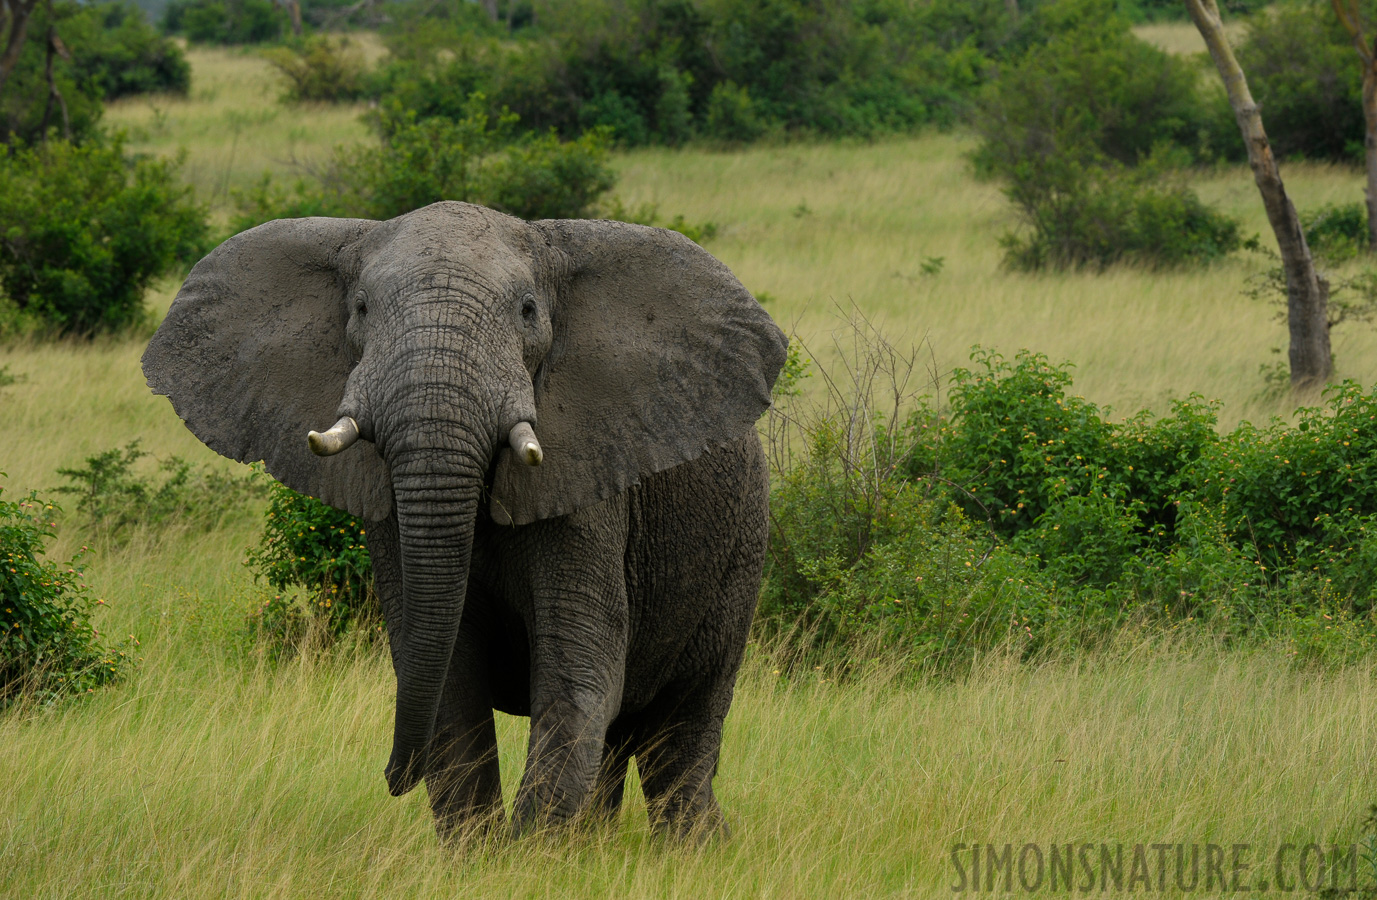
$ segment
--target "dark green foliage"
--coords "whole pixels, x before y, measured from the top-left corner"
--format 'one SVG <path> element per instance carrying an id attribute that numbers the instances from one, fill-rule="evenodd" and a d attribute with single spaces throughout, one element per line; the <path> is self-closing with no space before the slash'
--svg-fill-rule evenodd
<path id="1" fill-rule="evenodd" d="M 159 92 L 185 94 L 190 87 L 190 66 L 179 46 L 161 34 L 148 22 L 139 8 L 127 0 L 112 0 L 79 7 L 79 11 L 60 24 L 60 36 L 71 52 L 73 66 L 79 82 L 97 85 L 105 101 L 137 94 Z"/>
<path id="2" fill-rule="evenodd" d="M 183 35 L 192 43 L 235 44 L 252 44 L 278 40 L 290 31 L 290 21 L 285 8 L 267 0 L 172 0 L 164 10 L 162 26 L 165 33 Z"/>
<path id="3" fill-rule="evenodd" d="M 62 105 L 52 101 L 45 73 L 48 29 L 55 17 L 60 26 L 80 9 L 74 4 L 57 4 L 51 16 L 47 4 L 40 4 L 29 21 L 26 41 L 0 95 L 0 142 L 37 143 L 53 128 L 59 135 L 66 134 L 79 141 L 94 133 L 102 113 L 100 90 L 96 84 L 80 77 L 69 62 L 55 55 L 53 67 L 53 81 L 65 104 L 67 114 L 64 121 Z"/>
<path id="4" fill-rule="evenodd" d="M 126 661 L 126 652 L 104 648 L 90 619 L 96 602 L 83 580 L 81 553 L 63 565 L 43 558 L 45 546 L 54 535 L 52 517 L 58 509 L 52 504 L 43 504 L 33 494 L 17 503 L 0 499 L 0 704 L 7 703 L 23 692 L 44 700 L 95 689 L 117 678 Z"/>
<path id="5" fill-rule="evenodd" d="M 146 158 L 129 160 L 123 152 L 123 138 L 93 140 L 80 147 L 56 139 L 38 147 L 13 146 L 0 160 L 0 289 L 19 310 L 39 316 L 49 327 L 64 334 L 86 335 L 126 327 L 140 320 L 143 293 L 151 281 L 179 263 L 191 262 L 206 250 L 207 230 L 204 211 L 192 201 L 190 188 L 179 182 L 176 163 Z"/>
<path id="6" fill-rule="evenodd" d="M 379 111 L 374 123 L 380 137 L 378 145 L 342 148 L 319 187 L 299 183 L 292 195 L 276 190 L 266 178 L 253 193 L 239 198 L 240 214 L 232 224 L 238 231 L 272 218 L 313 214 L 387 219 L 443 199 L 479 203 L 526 219 L 587 217 L 596 201 L 613 186 L 614 176 L 607 164 L 606 133 L 594 130 L 573 141 L 563 142 L 553 135 L 516 134 L 514 114 L 489 115 L 485 96 L 476 93 L 469 98 L 466 114 L 457 120 L 437 116 L 424 119 L 391 103 Z"/>
<path id="7" fill-rule="evenodd" d="M 366 66 L 361 51 L 346 38 L 312 37 L 295 46 L 277 47 L 264 51 L 264 56 L 283 77 L 286 87 L 283 97 L 286 102 L 339 102 L 355 100 L 363 93 Z"/>
<path id="8" fill-rule="evenodd" d="M 1022 270 L 1081 268 L 1100 269 L 1118 263 L 1170 267 L 1211 262 L 1256 243 L 1243 237 L 1238 221 L 1206 205 L 1162 164 L 1151 161 L 1132 169 L 1110 161 L 1099 166 L 1065 158 L 1018 164 L 1012 171 L 1005 192 L 1013 203 L 1025 229 L 1005 234 L 1001 239 L 1007 265 Z"/>
<path id="9" fill-rule="evenodd" d="M 1108 0 L 1062 0 L 1037 9 L 1026 30 L 1045 37 L 1004 67 L 983 93 L 976 125 L 982 141 L 973 156 L 978 172 L 1001 180 L 1026 230 L 1005 237 L 1008 263 L 1019 269 L 1101 267 L 1118 262 L 1171 266 L 1208 261 L 1228 254 L 1245 245 L 1236 222 L 1204 205 L 1171 171 L 1219 146 L 1237 147 L 1237 130 L 1231 123 L 1219 128 L 1218 98 L 1198 91 L 1198 74 L 1191 64 L 1138 40 Z"/>
<path id="10" fill-rule="evenodd" d="M 1360 201 L 1344 204 L 1328 204 L 1316 210 L 1300 213 L 1300 220 L 1307 244 L 1313 253 L 1332 263 L 1345 261 L 1366 253 L 1368 248 L 1368 228 L 1366 204 Z"/>
<path id="11" fill-rule="evenodd" d="M 393 98 L 422 117 L 457 114 L 454 105 L 475 91 L 483 92 L 497 109 L 516 111 L 525 127 L 540 131 L 553 127 L 566 139 L 593 127 L 606 127 L 620 144 L 677 144 L 698 135 L 722 143 L 743 143 L 771 132 L 871 136 L 908 130 L 925 123 L 947 124 L 957 120 L 994 59 L 1017 33 L 1003 0 L 950 4 L 839 0 L 591 0 L 542 8 L 537 26 L 510 34 L 506 42 L 494 38 L 492 24 L 444 14 L 435 27 L 417 27 L 414 10 L 389 39 L 393 57 L 377 80 L 376 96 Z"/>
<path id="12" fill-rule="evenodd" d="M 1200 463 L 1194 487 L 1197 498 L 1219 509 L 1223 526 L 1236 540 L 1249 542 L 1271 571 L 1288 568 L 1330 551 L 1342 555 L 1371 540 L 1369 518 L 1377 512 L 1377 397 L 1350 380 L 1327 390 L 1325 407 L 1301 410 L 1296 426 L 1276 421 L 1263 428 L 1245 424 L 1221 440 L 1218 450 Z"/>
<path id="13" fill-rule="evenodd" d="M 1338 161 L 1360 160 L 1363 154 L 1364 122 L 1361 103 L 1361 65 L 1351 39 L 1326 1 L 1305 0 L 1288 4 L 1278 4 L 1252 19 L 1237 54 L 1255 100 L 1262 106 L 1264 123 L 1274 152 L 1282 158 L 1299 156 Z"/>
<path id="14" fill-rule="evenodd" d="M 28 24 L 27 38 L 0 98 L 0 138 L 7 142 L 39 143 L 48 129 L 80 141 L 93 134 L 100 120 L 102 100 L 149 92 L 185 93 L 189 85 L 190 68 L 180 48 L 149 26 L 136 6 L 126 2 L 102 2 L 85 5 L 66 0 L 52 4 L 39 4 Z M 54 83 L 64 103 L 51 100 L 45 73 L 50 25 L 67 52 L 52 57 Z"/>
<path id="15" fill-rule="evenodd" d="M 252 615 L 257 632 L 278 642 L 296 643 L 313 623 L 329 638 L 338 637 L 356 623 L 376 624 L 381 617 L 372 587 L 371 567 L 364 539 L 364 522 L 273 481 L 269 493 L 269 504 L 259 545 L 248 552 L 248 565 L 278 593 L 265 599 Z"/>
<path id="16" fill-rule="evenodd" d="M 1185 3 L 1180 0 L 1117 0 L 1116 6 L 1119 13 L 1134 23 L 1166 21 L 1190 21 Z M 1218 6 L 1228 16 L 1245 15 L 1265 8 L 1270 0 L 1218 0 Z"/>
<path id="17" fill-rule="evenodd" d="M 980 168 L 1004 174 L 1026 159 L 1071 158 L 1083 164 L 1112 160 L 1131 165 L 1150 155 L 1156 145 L 1167 143 L 1194 151 L 1199 146 L 1200 130 L 1210 118 L 1208 106 L 1197 93 L 1198 72 L 1188 61 L 1167 53 L 1135 37 L 1125 20 L 1115 15 L 1110 0 L 1061 0 L 1038 9 L 1027 29 L 1046 38 L 1000 69 L 1000 75 L 983 93 L 978 123 L 982 144 L 975 158 Z"/>
<path id="18" fill-rule="evenodd" d="M 87 457 L 82 468 L 60 468 L 56 471 L 69 482 L 53 491 L 76 496 L 76 509 L 85 515 L 96 534 L 115 538 L 133 526 L 158 527 L 175 522 L 207 530 L 218 527 L 227 516 L 241 514 L 250 502 L 266 493 L 255 472 L 243 478 L 208 468 L 195 469 L 187 462 L 175 456 L 162 460 L 157 467 L 161 480 L 135 471 L 135 463 L 149 455 L 140 449 L 136 439 L 119 449 L 112 449 Z"/>

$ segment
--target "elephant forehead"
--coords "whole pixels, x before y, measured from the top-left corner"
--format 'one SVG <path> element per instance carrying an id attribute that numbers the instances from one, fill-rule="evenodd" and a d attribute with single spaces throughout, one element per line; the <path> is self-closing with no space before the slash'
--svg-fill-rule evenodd
<path id="1" fill-rule="evenodd" d="M 370 279 L 424 281 L 424 287 L 464 289 L 499 289 L 514 280 L 525 280 L 531 278 L 531 237 L 526 222 L 473 204 L 444 201 L 388 221 L 363 249 L 365 276 Z"/>

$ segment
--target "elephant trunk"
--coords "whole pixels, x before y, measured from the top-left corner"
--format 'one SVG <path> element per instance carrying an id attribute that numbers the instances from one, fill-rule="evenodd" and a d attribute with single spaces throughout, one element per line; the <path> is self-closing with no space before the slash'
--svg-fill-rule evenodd
<path id="1" fill-rule="evenodd" d="M 401 566 L 403 573 L 403 605 L 399 632 L 389 636 L 394 643 L 397 685 L 393 748 L 386 772 L 390 792 L 396 797 L 412 789 L 426 773 L 428 748 L 433 735 L 436 715 L 462 616 L 482 477 L 487 462 L 479 453 L 449 450 L 410 451 L 392 463 Z"/>

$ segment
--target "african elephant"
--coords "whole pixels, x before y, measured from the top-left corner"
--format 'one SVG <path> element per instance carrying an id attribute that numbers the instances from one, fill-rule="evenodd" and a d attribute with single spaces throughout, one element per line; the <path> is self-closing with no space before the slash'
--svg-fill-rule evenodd
<path id="1" fill-rule="evenodd" d="M 363 518 L 397 680 L 393 745 L 385 773 L 390 793 L 403 795 L 424 778 L 441 835 L 466 822 L 497 820 L 502 811 L 493 709 L 532 718 L 526 768 L 514 805 L 514 830 L 619 808 L 628 760 L 635 755 L 656 828 L 678 834 L 709 832 L 723 823 L 712 789 L 722 731 L 758 593 L 767 536 L 768 471 L 754 423 L 766 408 L 788 344 L 777 325 L 723 264 L 676 232 L 609 221 L 524 221 L 465 203 L 442 202 L 388 221 L 318 218 L 273 221 L 230 238 L 195 266 L 142 359 L 148 381 L 207 446 L 240 462 L 261 460 L 282 483 Z"/>

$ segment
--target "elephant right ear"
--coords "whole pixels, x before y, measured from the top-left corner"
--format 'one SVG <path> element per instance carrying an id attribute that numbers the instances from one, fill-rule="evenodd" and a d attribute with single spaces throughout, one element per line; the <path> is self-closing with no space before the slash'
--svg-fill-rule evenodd
<path id="1" fill-rule="evenodd" d="M 267 471 L 287 486 L 366 519 L 382 519 L 391 511 L 392 493 L 386 466 L 371 442 L 360 441 L 341 453 L 323 458 L 310 453 L 306 433 L 332 426 L 353 364 L 345 341 L 350 276 L 340 268 L 349 248 L 362 240 L 379 222 L 354 219 L 310 218 L 272 221 L 230 238 L 195 265 L 141 360 L 151 390 L 167 396 L 189 429 L 213 450 L 242 462 L 264 461 Z"/>

